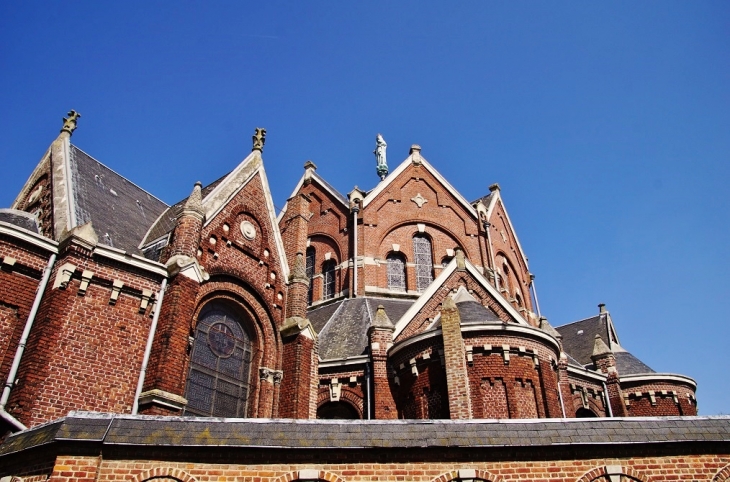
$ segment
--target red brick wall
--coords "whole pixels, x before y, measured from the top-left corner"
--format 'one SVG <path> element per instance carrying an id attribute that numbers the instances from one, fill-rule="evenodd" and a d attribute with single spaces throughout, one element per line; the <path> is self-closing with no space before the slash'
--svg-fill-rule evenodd
<path id="1" fill-rule="evenodd" d="M 618 458 L 584 458 L 556 460 L 538 458 L 524 461 L 486 462 L 473 461 L 451 462 L 436 460 L 394 463 L 389 461 L 355 463 L 351 462 L 311 463 L 304 466 L 293 463 L 260 463 L 247 465 L 238 463 L 198 463 L 166 461 L 101 459 L 101 457 L 77 456 L 58 456 L 50 481 L 90 480 L 107 481 L 126 480 L 140 482 L 150 480 L 172 480 L 188 482 L 198 481 L 241 480 L 263 482 L 289 482 L 297 479 L 300 470 L 311 469 L 319 471 L 319 477 L 330 482 L 351 481 L 382 481 L 447 482 L 457 478 L 460 470 L 473 470 L 477 478 L 493 482 L 506 482 L 513 481 L 534 482 L 548 480 L 556 482 L 608 482 L 605 476 L 607 465 L 625 476 L 621 479 L 629 481 L 683 480 L 725 482 L 729 473 L 730 455 L 687 455 L 655 456 L 641 455 Z"/>
<path id="2" fill-rule="evenodd" d="M 284 238 L 293 240 L 285 244 L 288 259 L 292 260 L 298 250 L 304 252 L 294 239 L 298 236 L 290 231 L 298 229 L 298 223 L 293 219 L 299 210 L 307 212 L 303 213 L 309 216 L 306 226 L 307 232 L 306 236 L 310 241 L 309 246 L 314 247 L 316 256 L 314 266 L 313 303 L 322 299 L 322 281 L 321 276 L 325 253 L 330 252 L 338 267 L 336 271 L 335 294 L 339 293 L 348 288 L 350 281 L 350 269 L 341 269 L 340 264 L 347 261 L 351 258 L 350 220 L 349 208 L 333 196 L 317 182 L 313 182 L 303 185 L 298 195 L 305 195 L 310 202 L 306 208 L 299 206 L 298 200 L 291 203 L 279 224 Z"/>
<path id="3" fill-rule="evenodd" d="M 14 245 L 10 237 L 0 236 L 0 262 L 7 257 L 15 259 L 16 263 L 12 267 L 5 265 L 0 269 L 0 379 L 5 381 L 16 352 L 19 341 L 31 309 L 42 273 L 51 254 L 37 248 Z"/>
<path id="4" fill-rule="evenodd" d="M 482 414 L 498 414 L 497 418 L 532 418 L 561 417 L 562 413 L 557 392 L 557 376 L 548 357 L 550 353 L 555 360 L 555 354 L 546 346 L 531 340 L 512 337 L 482 336 L 466 339 L 465 344 L 474 346 L 473 362 L 469 364 L 468 370 L 471 389 L 474 418 L 482 417 Z M 507 400 L 498 402 L 497 407 L 505 407 L 507 412 L 486 405 L 486 403 L 495 403 L 496 394 L 503 394 Z M 509 363 L 505 362 L 502 345 L 510 345 Z M 532 350 L 538 351 L 539 366 L 535 367 Z M 492 345 L 493 349 L 487 353 L 483 348 L 484 345 Z M 519 345 L 526 348 L 525 353 L 519 352 Z M 485 418 L 496 418 L 491 416 Z"/>
<path id="5" fill-rule="evenodd" d="M 285 418 L 310 418 L 314 409 L 313 405 L 314 401 L 311 382 L 312 378 L 316 378 L 317 356 L 315 341 L 301 334 L 283 342 L 283 360 L 282 364 L 284 375 L 281 384 L 278 416 Z"/>
<path id="6" fill-rule="evenodd" d="M 624 397 L 628 396 L 629 403 L 626 408 L 629 416 L 664 416 L 697 415 L 697 407 L 694 396 L 694 392 L 690 386 L 680 383 L 658 381 L 653 383 L 649 382 L 639 384 L 635 383 L 622 383 L 621 386 Z M 653 392 L 654 401 L 652 401 L 650 392 Z"/>
<path id="7" fill-rule="evenodd" d="M 491 224 L 490 231 L 490 238 L 497 268 L 501 274 L 504 274 L 504 264 L 508 265 L 510 269 L 509 281 L 510 287 L 510 298 L 514 298 L 516 290 L 520 293 L 526 309 L 533 310 L 529 287 L 530 280 L 529 271 L 518 245 L 515 233 L 507 218 L 502 201 L 498 199 L 489 220 Z M 504 283 L 500 283 L 500 288 L 504 288 Z"/>
<path id="8" fill-rule="evenodd" d="M 139 273 L 124 271 L 118 263 L 103 263 L 97 260 L 91 260 L 85 252 L 72 246 L 57 262 L 40 309 L 18 372 L 18 385 L 13 389 L 8 405 L 8 411 L 25 424 L 31 426 L 63 416 L 70 410 L 84 410 L 118 412 L 130 412 L 141 365 L 142 356 L 149 329 L 152 303 L 140 314 L 140 310 L 143 288 L 155 292 L 159 287 L 159 281 L 144 277 Z M 51 287 L 59 268 L 67 261 L 77 266 L 73 277 L 65 289 Z M 111 286 L 114 279 L 124 280 L 125 284 L 115 305 L 110 304 Z M 84 295 L 79 290 L 82 270 L 89 270 L 95 273 Z"/>

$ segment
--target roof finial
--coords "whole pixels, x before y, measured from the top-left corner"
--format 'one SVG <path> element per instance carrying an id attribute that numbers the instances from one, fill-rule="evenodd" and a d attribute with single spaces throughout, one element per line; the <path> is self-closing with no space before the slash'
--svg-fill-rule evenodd
<path id="1" fill-rule="evenodd" d="M 262 152 L 265 143 L 266 129 L 257 127 L 253 136 L 252 135 L 253 144 L 252 151 L 255 150 Z"/>
<path id="2" fill-rule="evenodd" d="M 77 122 L 81 115 L 74 110 L 69 110 L 67 118 L 63 118 L 63 126 L 60 132 L 67 132 L 70 136 L 77 127 Z"/>
<path id="3" fill-rule="evenodd" d="M 376 137 L 376 147 L 373 152 L 375 155 L 377 164 L 376 171 L 381 180 L 384 180 L 388 173 L 389 172 L 387 164 L 386 155 L 387 144 L 379 132 Z"/>

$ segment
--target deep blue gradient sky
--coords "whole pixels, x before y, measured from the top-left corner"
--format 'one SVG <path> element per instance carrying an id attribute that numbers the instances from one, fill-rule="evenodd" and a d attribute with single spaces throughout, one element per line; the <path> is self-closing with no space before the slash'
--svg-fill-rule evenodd
<path id="1" fill-rule="evenodd" d="M 730 197 L 730 2 L 713 2 L 265 2 L 3 2 L 0 6 L 0 123 L 1 207 L 8 207 L 61 126 L 61 117 L 71 108 L 83 114 L 72 142 L 99 160 L 170 204 L 187 195 L 196 179 L 208 184 L 233 168 L 249 152 L 254 126 L 268 128 L 264 158 L 276 206 L 281 207 L 300 177 L 304 160 L 313 159 L 320 174 L 342 192 L 375 187 L 374 136 L 380 131 L 386 140 L 391 169 L 407 156 L 411 143 L 422 144 L 422 153 L 469 201 L 488 193 L 488 185 L 499 181 L 506 205 L 534 272 L 541 309 L 554 326 L 594 315 L 599 302 L 607 303 L 624 346 L 657 371 L 682 373 L 697 379 L 700 414 L 730 413 L 730 370 L 726 369 L 730 319 L 727 314 L 729 297 Z"/>

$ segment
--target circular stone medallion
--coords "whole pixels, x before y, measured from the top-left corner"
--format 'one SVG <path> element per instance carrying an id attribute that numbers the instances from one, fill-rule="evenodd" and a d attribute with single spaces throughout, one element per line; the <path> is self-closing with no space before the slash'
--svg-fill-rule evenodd
<path id="1" fill-rule="evenodd" d="M 254 226 L 251 222 L 247 221 L 242 221 L 240 227 L 241 233 L 246 239 L 251 240 L 255 239 L 256 234 L 256 230 Z"/>

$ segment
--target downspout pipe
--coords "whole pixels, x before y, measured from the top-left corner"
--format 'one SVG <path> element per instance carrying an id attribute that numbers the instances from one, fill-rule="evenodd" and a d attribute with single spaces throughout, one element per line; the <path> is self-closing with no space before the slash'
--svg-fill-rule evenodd
<path id="1" fill-rule="evenodd" d="M 13 387 L 30 332 L 34 322 L 46 288 L 57 256 L 54 252 L 50 257 L 37 290 L 36 295 L 27 320 L 18 345 L 0 400 L 0 418 L 1 418 L 19 430 L 25 430 L 27 427 L 4 410 L 8 401 L 12 387 Z"/>
<path id="2" fill-rule="evenodd" d="M 135 394 L 132 410 L 132 415 L 136 415 L 138 413 L 139 405 L 139 398 L 142 391 L 146 375 L 149 360 L 155 335 L 160 313 L 162 308 L 163 299 L 167 284 L 167 278 L 163 278 L 157 299 L 156 308 L 152 321 L 145 350 L 141 369 Z"/>
<path id="3" fill-rule="evenodd" d="M 614 416 L 613 414 L 609 396 L 608 395 L 607 386 L 605 382 L 602 382 L 603 387 L 604 391 L 604 400 L 608 409 L 608 411 L 609 417 L 613 418 Z"/>
<path id="4" fill-rule="evenodd" d="M 541 317 L 541 314 L 537 295 L 535 281 L 535 275 L 531 274 L 530 275 L 530 279 L 531 283 L 530 284 L 535 302 L 538 318 Z"/>
<path id="5" fill-rule="evenodd" d="M 359 207 L 356 202 L 352 209 L 353 215 L 353 258 L 353 285 L 352 296 L 353 298 L 357 297 L 357 289 L 358 285 L 357 276 L 357 259 L 358 253 L 357 246 L 357 231 L 358 217 Z"/>
<path id="6" fill-rule="evenodd" d="M 371 397 L 371 372 L 370 365 L 372 362 L 372 356 L 371 359 L 365 366 L 365 400 L 367 408 L 364 410 L 365 414 L 365 419 L 370 421 L 371 417 L 372 402 Z"/>

